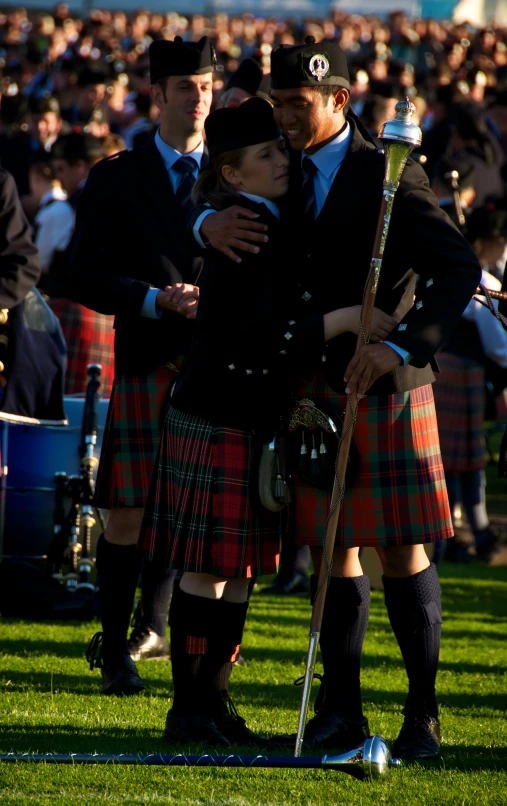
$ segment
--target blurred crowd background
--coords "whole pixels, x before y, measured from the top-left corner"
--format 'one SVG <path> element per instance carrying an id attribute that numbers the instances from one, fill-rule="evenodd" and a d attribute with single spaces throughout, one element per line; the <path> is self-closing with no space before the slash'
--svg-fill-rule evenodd
<path id="1" fill-rule="evenodd" d="M 430 19 L 412 20 L 400 11 L 384 18 L 332 12 L 326 19 L 260 18 L 251 13 L 184 16 L 176 12 L 159 13 L 92 10 L 86 20 L 71 12 L 64 2 L 48 12 L 29 12 L 22 8 L 0 13 L 0 165 L 14 175 L 26 214 L 32 222 L 44 274 L 40 285 L 63 324 L 77 367 L 68 372 L 66 394 L 84 392 L 88 359 L 103 364 L 103 393 L 109 394 L 114 374 L 112 318 L 85 311 L 69 307 L 65 276 L 74 229 L 76 200 L 92 165 L 106 156 L 143 145 L 157 128 L 157 109 L 150 101 L 148 49 L 151 41 L 178 36 L 189 42 L 209 35 L 216 50 L 217 62 L 214 77 L 214 105 L 235 104 L 254 94 L 268 95 L 270 55 L 274 46 L 300 44 L 308 34 L 318 40 L 337 39 L 347 55 L 351 72 L 351 105 L 374 136 L 383 122 L 394 117 L 396 103 L 408 95 L 415 107 L 414 120 L 423 129 L 423 144 L 416 157 L 425 169 L 440 204 L 465 233 L 483 266 L 485 284 L 494 289 L 501 289 L 506 259 L 507 211 L 507 29 L 491 23 L 487 28 Z M 507 421 L 504 391 L 507 386 L 507 338 L 477 304 L 463 324 L 474 322 L 473 347 L 467 354 L 462 335 L 443 349 L 459 361 L 459 381 L 455 364 L 449 365 L 448 387 L 455 394 L 449 406 L 454 412 L 456 388 L 482 390 L 474 406 L 475 427 L 482 433 L 483 419 Z M 489 528 L 484 498 L 484 450 L 480 441 L 477 457 L 471 489 L 481 517 L 466 512 L 470 521 L 475 519 L 474 537 Z M 246 59 L 249 66 L 232 94 L 230 82 Z M 457 441 L 471 427 L 460 425 L 456 432 Z M 470 381 L 470 370 L 481 367 L 475 381 Z M 491 555 L 492 540 L 488 538 L 486 557 Z M 444 411 L 445 395 L 439 405 Z"/>

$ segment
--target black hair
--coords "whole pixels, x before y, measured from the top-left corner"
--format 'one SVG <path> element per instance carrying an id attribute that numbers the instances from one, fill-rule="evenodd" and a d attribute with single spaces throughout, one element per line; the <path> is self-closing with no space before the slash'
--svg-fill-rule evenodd
<path id="1" fill-rule="evenodd" d="M 348 89 L 339 85 L 325 85 L 323 86 L 312 87 L 312 90 L 321 95 L 324 101 L 328 100 L 332 96 L 333 96 L 342 89 Z M 350 90 L 346 90 L 349 92 L 349 97 L 343 109 L 344 115 L 347 115 L 350 110 L 351 105 L 350 98 Z"/>

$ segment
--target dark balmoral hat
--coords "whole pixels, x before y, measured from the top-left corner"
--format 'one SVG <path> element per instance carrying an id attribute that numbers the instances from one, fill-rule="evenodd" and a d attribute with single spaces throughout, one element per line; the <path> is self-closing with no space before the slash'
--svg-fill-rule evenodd
<path id="1" fill-rule="evenodd" d="M 274 121 L 272 108 L 268 101 L 260 98 L 252 98 L 237 107 L 218 109 L 212 112 L 205 121 L 205 130 L 210 159 L 223 152 L 271 141 L 282 136 Z"/>
<path id="2" fill-rule="evenodd" d="M 317 44 L 314 37 L 308 35 L 303 46 L 279 46 L 272 51 L 271 58 L 271 89 L 292 89 L 304 87 L 317 87 L 326 85 L 339 86 L 350 90 L 350 82 L 348 68 L 345 54 L 336 41 L 325 40 Z"/>
<path id="3" fill-rule="evenodd" d="M 150 72 L 150 78 L 152 85 L 159 79 L 170 76 L 200 75 L 214 71 L 216 62 L 215 53 L 208 37 L 203 37 L 197 43 L 191 42 L 184 42 L 180 37 L 176 37 L 174 41 L 158 40 L 152 42 L 149 48 Z"/>
<path id="4" fill-rule="evenodd" d="M 233 73 L 226 86 L 226 91 L 232 88 L 237 87 L 254 96 L 259 89 L 263 76 L 262 70 L 258 63 L 251 58 L 246 58 L 240 64 L 236 71 Z"/>

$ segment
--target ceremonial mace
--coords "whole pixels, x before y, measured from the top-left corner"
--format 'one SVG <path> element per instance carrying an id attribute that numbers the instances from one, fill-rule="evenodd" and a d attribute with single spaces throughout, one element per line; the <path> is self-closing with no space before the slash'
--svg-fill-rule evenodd
<path id="1" fill-rule="evenodd" d="M 363 296 L 360 320 L 360 331 L 357 338 L 356 351 L 369 342 L 369 335 L 382 262 L 391 219 L 393 204 L 401 176 L 412 148 L 420 146 L 423 132 L 410 120 L 415 108 L 408 98 L 396 105 L 396 115 L 394 119 L 383 124 L 380 135 L 385 151 L 385 173 L 382 199 L 375 237 L 373 254 Z M 332 568 L 334 546 L 338 522 L 345 491 L 345 478 L 352 437 L 356 422 L 358 402 L 356 394 L 348 396 L 335 468 L 335 475 L 319 577 L 312 615 L 301 705 L 295 748 L 295 757 L 301 757 L 304 730 L 306 722 L 327 590 Z"/>
<path id="2" fill-rule="evenodd" d="M 260 768 L 323 769 L 346 773 L 357 779 L 364 780 L 374 780 L 384 776 L 389 766 L 399 764 L 399 760 L 391 760 L 389 749 L 379 736 L 368 738 L 361 747 L 336 756 L 310 756 L 299 758 L 288 756 L 240 756 L 231 754 L 227 756 L 170 754 L 151 754 L 147 755 L 135 754 L 52 754 L 14 753 L 0 754 L 0 762 L 16 763 L 81 764 L 117 764 L 126 765 L 237 768 L 249 769 Z"/>

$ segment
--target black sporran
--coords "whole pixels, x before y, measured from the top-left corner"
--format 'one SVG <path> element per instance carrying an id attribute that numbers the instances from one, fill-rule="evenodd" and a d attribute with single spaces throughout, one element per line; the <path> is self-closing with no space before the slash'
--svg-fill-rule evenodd
<path id="1" fill-rule="evenodd" d="M 291 495 L 287 480 L 288 473 L 287 460 L 287 439 L 284 433 L 277 432 L 271 442 L 263 443 L 259 466 L 259 496 L 262 505 L 270 512 L 281 512 L 291 501 Z"/>
<path id="2" fill-rule="evenodd" d="M 305 398 L 297 402 L 289 417 L 288 426 L 288 448 L 291 471 L 296 472 L 309 484 L 320 489 L 332 491 L 334 481 L 337 453 L 343 427 L 343 418 L 330 408 L 320 403 L 318 408 L 313 401 Z M 347 467 L 346 484 L 352 483 L 359 469 L 359 454 L 352 440 Z"/>

